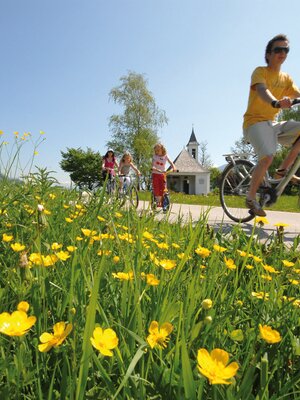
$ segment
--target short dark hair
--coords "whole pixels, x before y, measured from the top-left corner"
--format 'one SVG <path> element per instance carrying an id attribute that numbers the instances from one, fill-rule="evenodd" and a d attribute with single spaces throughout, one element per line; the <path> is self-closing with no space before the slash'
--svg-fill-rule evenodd
<path id="1" fill-rule="evenodd" d="M 265 50 L 265 60 L 267 64 L 269 63 L 267 58 L 267 54 L 271 54 L 273 44 L 277 41 L 288 41 L 289 43 L 289 40 L 285 34 L 279 34 L 275 36 L 268 42 L 268 43 Z"/>

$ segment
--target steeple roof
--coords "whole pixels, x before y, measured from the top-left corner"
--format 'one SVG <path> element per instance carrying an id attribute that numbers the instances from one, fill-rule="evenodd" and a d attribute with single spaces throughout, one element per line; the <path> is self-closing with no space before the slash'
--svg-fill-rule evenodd
<path id="1" fill-rule="evenodd" d="M 190 155 L 186 149 L 183 149 L 176 158 L 175 157 L 174 164 L 181 174 L 182 173 L 188 174 L 189 173 L 199 173 L 208 172 L 208 170 L 203 167 L 199 162 Z"/>
<path id="2" fill-rule="evenodd" d="M 188 143 L 187 146 L 191 143 L 197 143 L 198 146 L 200 144 L 198 143 L 194 132 L 194 128 L 192 128 L 192 132 Z"/>

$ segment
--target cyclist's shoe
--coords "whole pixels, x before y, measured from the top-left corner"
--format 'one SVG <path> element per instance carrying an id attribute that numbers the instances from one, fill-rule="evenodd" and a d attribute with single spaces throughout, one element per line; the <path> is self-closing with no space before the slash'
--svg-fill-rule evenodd
<path id="1" fill-rule="evenodd" d="M 261 208 L 260 204 L 255 200 L 250 199 L 246 199 L 246 206 L 249 208 L 250 212 L 258 216 L 265 217 L 266 215 L 265 211 Z"/>
<path id="2" fill-rule="evenodd" d="M 278 180 L 284 178 L 286 174 L 287 171 L 284 169 L 277 169 L 275 173 L 274 179 Z M 290 181 L 291 183 L 296 184 L 300 184 L 300 177 L 296 176 L 298 175 L 293 175 Z"/>

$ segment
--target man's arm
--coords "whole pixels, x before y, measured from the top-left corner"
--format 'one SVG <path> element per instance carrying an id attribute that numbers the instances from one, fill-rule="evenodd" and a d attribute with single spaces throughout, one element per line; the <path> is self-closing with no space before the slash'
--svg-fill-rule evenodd
<path id="1" fill-rule="evenodd" d="M 276 108 L 290 108 L 292 104 L 292 100 L 291 99 L 287 97 L 283 97 L 282 99 L 276 99 L 271 92 L 266 86 L 266 85 L 262 83 L 255 84 L 255 88 L 260 98 L 269 104 Z M 278 105 L 275 104 L 278 103 Z"/>

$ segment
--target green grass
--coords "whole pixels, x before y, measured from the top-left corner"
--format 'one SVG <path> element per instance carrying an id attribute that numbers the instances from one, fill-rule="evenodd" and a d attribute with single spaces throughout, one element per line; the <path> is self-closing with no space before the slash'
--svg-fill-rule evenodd
<path id="1" fill-rule="evenodd" d="M 21 300 L 30 304 L 28 315 L 36 315 L 37 321 L 27 334 L 19 337 L 0 335 L 0 398 L 33 399 L 188 399 L 298 399 L 300 394 L 299 297 L 299 236 L 288 249 L 275 232 L 267 244 L 261 244 L 253 233 L 249 236 L 237 225 L 230 233 L 216 232 L 208 226 L 205 216 L 195 224 L 191 222 L 183 225 L 181 220 L 169 223 L 168 216 L 158 222 L 151 213 L 137 214 L 135 210 L 121 210 L 107 202 L 102 192 L 88 205 L 81 204 L 76 192 L 62 190 L 45 184 L 44 179 L 41 186 L 38 181 L 21 186 L 2 181 L 0 200 L 1 209 L 0 232 L 1 244 L 0 261 L 1 265 L 0 290 L 1 312 L 13 312 Z M 210 385 L 206 377 L 200 374 L 197 365 L 197 353 L 200 348 L 211 350 L 219 348 L 228 352 L 231 361 L 238 362 L 239 370 L 230 385 Z M 38 349 L 41 333 L 53 331 L 53 325 L 60 321 L 73 324 L 73 330 L 62 344 L 42 354 Z M 112 357 L 105 356 L 92 347 L 90 339 L 96 326 L 114 329 L 120 342 L 112 351 Z M 151 321 L 172 323 L 173 329 L 165 348 L 150 347 L 147 341 Z M 280 333 L 281 341 L 275 344 L 268 344 L 259 336 L 259 324 L 271 327 Z M 57 258 L 52 267 L 33 261 L 32 254 L 53 255 L 68 251 L 68 259 Z M 155 287 L 146 279 L 148 274 L 153 274 L 159 282 Z M 10 244 L 18 242 L 26 247 L 23 251 L 13 250 Z M 117 273 L 132 273 L 132 279 L 116 278 Z M 211 299 L 212 307 L 208 309 L 202 306 L 203 299 Z M 14 236 L 11 241 L 5 241 L 3 234 Z M 284 266 L 282 259 L 291 262 L 289 267 Z M 44 211 L 38 211 L 38 204 L 43 205 Z M 74 245 L 72 252 L 66 249 Z"/>
<path id="2" fill-rule="evenodd" d="M 180 193 L 171 192 L 171 201 L 174 203 L 185 204 L 198 205 L 217 206 L 221 206 L 219 198 L 219 195 L 214 194 L 210 194 L 206 196 L 202 195 L 188 195 Z M 278 211 L 295 212 L 300 212 L 299 199 L 297 194 L 294 195 L 282 195 L 277 201 L 277 202 L 270 207 L 268 207 L 268 210 Z M 150 201 L 150 192 L 142 191 L 138 193 L 141 200 Z M 238 206 L 238 202 L 239 198 L 232 197 L 232 207 Z"/>

